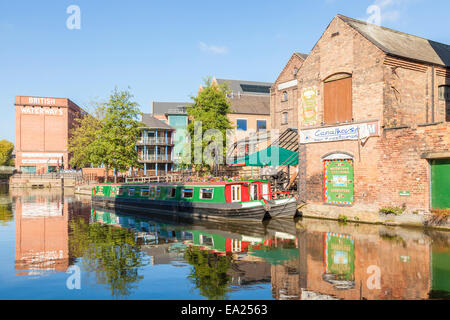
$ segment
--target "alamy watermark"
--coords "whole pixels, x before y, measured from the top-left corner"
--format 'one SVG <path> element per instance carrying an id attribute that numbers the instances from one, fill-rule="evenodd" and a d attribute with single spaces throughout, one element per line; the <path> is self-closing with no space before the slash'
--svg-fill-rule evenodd
<path id="1" fill-rule="evenodd" d="M 66 285 L 67 289 L 72 290 L 81 290 L 81 270 L 79 266 L 74 265 L 74 266 L 69 267 L 66 272 L 66 273 L 71 274 L 67 279 L 66 281 Z"/>
<path id="2" fill-rule="evenodd" d="M 81 10 L 79 6 L 77 5 L 71 5 L 66 9 L 66 13 L 71 15 L 67 18 L 66 23 L 66 27 L 70 30 L 80 30 L 81 28 Z"/>

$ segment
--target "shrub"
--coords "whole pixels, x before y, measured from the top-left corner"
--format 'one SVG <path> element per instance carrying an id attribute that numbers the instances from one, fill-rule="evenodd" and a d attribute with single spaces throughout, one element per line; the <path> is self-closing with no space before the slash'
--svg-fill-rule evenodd
<path id="1" fill-rule="evenodd" d="M 385 208 L 381 208 L 379 212 L 385 214 L 389 215 L 387 214 L 401 215 L 405 210 L 404 208 L 400 207 L 387 207 Z"/>

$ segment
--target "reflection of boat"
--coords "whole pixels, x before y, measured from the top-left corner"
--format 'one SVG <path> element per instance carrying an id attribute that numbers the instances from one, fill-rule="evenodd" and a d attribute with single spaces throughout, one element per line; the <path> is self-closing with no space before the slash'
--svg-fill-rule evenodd
<path id="1" fill-rule="evenodd" d="M 129 184 L 115 185 L 107 184 L 95 186 L 92 191 L 92 200 L 95 204 L 110 208 L 117 208 L 139 210 L 149 213 L 161 213 L 205 219 L 224 219 L 228 220 L 241 219 L 263 220 L 269 218 L 289 217 L 294 218 L 297 214 L 297 198 L 286 195 L 278 195 L 282 198 L 274 199 L 278 196 L 271 193 L 270 182 L 261 180 L 244 181 L 183 183 L 161 184 Z"/>

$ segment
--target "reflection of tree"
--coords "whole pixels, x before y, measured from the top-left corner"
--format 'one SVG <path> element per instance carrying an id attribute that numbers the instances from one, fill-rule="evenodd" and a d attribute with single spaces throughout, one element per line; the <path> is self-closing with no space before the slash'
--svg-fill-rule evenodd
<path id="1" fill-rule="evenodd" d="M 144 259 L 144 254 L 136 241 L 134 233 L 126 229 L 94 223 L 90 224 L 82 219 L 70 222 L 71 233 L 69 239 L 69 249 L 72 255 L 82 258 L 83 268 L 89 272 L 95 272 L 98 283 L 107 285 L 110 289 L 113 296 L 117 298 L 131 295 L 132 289 L 137 288 L 136 283 L 144 278 L 138 274 L 139 268 L 144 266 L 147 262 Z"/>
<path id="2" fill-rule="evenodd" d="M 227 272 L 231 266 L 231 257 L 225 256 L 220 256 L 201 250 L 197 247 L 190 247 L 185 249 L 185 260 L 194 267 L 188 278 L 194 283 L 196 289 L 199 289 L 201 294 L 211 300 L 223 300 L 229 291 L 228 286 L 231 280 L 231 279 Z"/>
<path id="3" fill-rule="evenodd" d="M 11 204 L 6 204 L 8 205 L 0 205 L 0 224 L 4 225 L 8 222 L 12 221 L 14 217 L 12 212 L 12 208 Z"/>

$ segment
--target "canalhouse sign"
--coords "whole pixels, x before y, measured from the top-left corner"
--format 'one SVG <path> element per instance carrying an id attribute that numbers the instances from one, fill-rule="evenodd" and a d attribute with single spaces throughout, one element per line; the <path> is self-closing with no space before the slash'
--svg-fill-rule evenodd
<path id="1" fill-rule="evenodd" d="M 300 130 L 300 144 L 314 143 L 327 142 L 347 140 L 363 140 L 363 141 L 372 136 L 379 136 L 379 121 L 375 121 L 371 122 L 361 123 L 356 124 L 328 127 Z"/>

